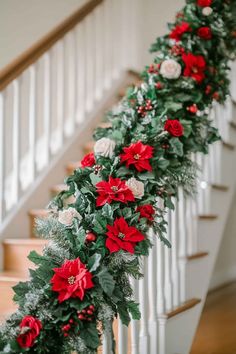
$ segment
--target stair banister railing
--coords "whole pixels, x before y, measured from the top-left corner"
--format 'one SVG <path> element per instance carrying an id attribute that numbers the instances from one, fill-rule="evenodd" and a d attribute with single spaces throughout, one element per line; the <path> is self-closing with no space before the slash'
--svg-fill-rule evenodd
<path id="1" fill-rule="evenodd" d="M 138 42 L 139 21 L 137 17 L 140 11 L 137 7 L 142 6 L 141 1 L 125 0 L 120 1 L 112 0 L 88 0 L 81 8 L 6 67 L 0 71 L 0 159 L 1 163 L 0 178 L 0 233 L 33 189 L 36 181 L 41 179 L 47 172 L 52 161 L 64 151 L 69 138 L 81 131 L 99 102 L 104 97 L 104 93 L 118 82 L 123 72 L 128 69 L 137 67 L 139 40 Z M 129 33 L 129 38 L 127 38 L 127 28 Z"/>

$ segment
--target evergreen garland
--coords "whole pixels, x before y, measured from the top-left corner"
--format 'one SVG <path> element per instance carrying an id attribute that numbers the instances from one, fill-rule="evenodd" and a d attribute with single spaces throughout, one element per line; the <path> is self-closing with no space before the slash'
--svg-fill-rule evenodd
<path id="1" fill-rule="evenodd" d="M 102 332 L 109 331 L 114 317 L 118 314 L 124 324 L 128 325 L 131 317 L 138 320 L 140 316 L 138 305 L 134 300 L 129 280 L 130 275 L 136 279 L 141 278 L 140 257 L 147 256 L 151 245 L 147 232 L 151 227 L 158 238 L 170 246 L 165 237 L 166 225 L 164 215 L 166 208 L 173 209 L 172 198 L 178 197 L 178 189 L 181 185 L 187 193 L 192 193 L 195 184 L 196 168 L 190 157 L 191 153 L 200 152 L 207 153 L 209 145 L 220 138 L 208 117 L 214 99 L 222 104 L 229 93 L 228 62 L 234 57 L 236 37 L 235 18 L 236 0 L 187 0 L 185 7 L 177 14 L 175 22 L 169 25 L 170 33 L 157 39 L 150 49 L 155 55 L 155 60 L 143 73 L 143 82 L 140 86 L 128 89 L 126 97 L 107 115 L 110 127 L 97 129 L 94 134 L 95 142 L 94 152 L 84 157 L 79 168 L 66 181 L 69 190 L 60 193 L 49 205 L 50 214 L 47 218 L 37 221 L 37 231 L 39 235 L 49 240 L 42 256 L 33 251 L 28 258 L 38 266 L 30 272 L 30 280 L 14 286 L 15 300 L 20 307 L 0 329 L 0 353 L 72 353 L 96 353 Z"/>

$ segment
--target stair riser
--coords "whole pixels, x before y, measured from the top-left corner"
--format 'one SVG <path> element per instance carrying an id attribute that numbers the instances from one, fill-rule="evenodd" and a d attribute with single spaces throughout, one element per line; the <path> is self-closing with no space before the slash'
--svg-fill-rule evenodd
<path id="1" fill-rule="evenodd" d="M 1 296 L 0 307 L 0 312 L 1 314 L 5 313 L 5 314 L 13 312 L 17 307 L 17 306 L 13 301 L 14 292 L 12 288 L 14 286 L 18 283 L 16 282 L 4 282 L 0 281 L 0 292 Z"/>
<path id="2" fill-rule="evenodd" d="M 42 253 L 43 246 L 35 245 L 31 245 L 11 244 L 5 244 L 4 246 L 3 244 L 4 250 L 4 270 L 10 271 L 14 271 L 19 272 L 25 275 L 28 275 L 28 268 L 34 268 L 34 267 L 33 263 L 29 261 L 27 257 L 31 250 L 34 250 L 38 252 L 38 253 Z"/>

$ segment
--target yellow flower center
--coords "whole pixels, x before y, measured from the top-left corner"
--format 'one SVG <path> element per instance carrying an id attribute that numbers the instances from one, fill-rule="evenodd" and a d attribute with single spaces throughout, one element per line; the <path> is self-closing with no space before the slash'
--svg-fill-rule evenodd
<path id="1" fill-rule="evenodd" d="M 111 188 L 113 192 L 117 192 L 119 188 L 116 186 L 112 186 Z"/>
<path id="2" fill-rule="evenodd" d="M 118 237 L 118 238 L 123 239 L 125 236 L 123 233 L 119 232 Z"/>
<path id="3" fill-rule="evenodd" d="M 74 276 L 70 276 L 68 279 L 68 283 L 71 285 L 73 285 L 75 283 L 76 277 Z"/>
<path id="4" fill-rule="evenodd" d="M 134 159 L 139 160 L 139 158 L 142 156 L 139 154 L 135 154 L 134 157 Z"/>

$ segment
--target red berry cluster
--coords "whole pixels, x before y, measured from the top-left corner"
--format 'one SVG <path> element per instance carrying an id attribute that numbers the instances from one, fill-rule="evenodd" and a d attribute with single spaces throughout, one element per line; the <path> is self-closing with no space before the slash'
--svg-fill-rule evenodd
<path id="1" fill-rule="evenodd" d="M 148 110 L 149 111 L 153 109 L 152 103 L 150 99 L 148 99 L 147 101 L 146 99 L 145 105 L 139 106 L 137 110 L 138 114 L 142 116 L 140 117 L 145 117 L 145 116 Z"/>
<path id="2" fill-rule="evenodd" d="M 212 89 L 213 88 L 209 85 L 207 85 L 205 89 L 205 94 L 208 95 L 211 93 Z"/>
<path id="3" fill-rule="evenodd" d="M 160 66 L 160 64 L 151 64 L 148 69 L 148 72 L 151 74 L 157 74 Z"/>
<path id="4" fill-rule="evenodd" d="M 187 111 L 188 111 L 193 114 L 196 114 L 198 110 L 198 108 L 196 104 L 192 104 L 192 105 L 187 107 Z"/>
<path id="5" fill-rule="evenodd" d="M 163 88 L 163 84 L 161 82 L 157 82 L 155 85 L 155 88 L 159 90 Z"/>
<path id="6" fill-rule="evenodd" d="M 78 317 L 79 320 L 84 321 L 92 321 L 94 318 L 94 313 L 95 309 L 94 305 L 91 305 L 81 311 L 77 311 Z"/>
<path id="7" fill-rule="evenodd" d="M 169 144 L 164 143 L 163 145 L 162 143 L 162 148 L 164 149 L 168 149 L 170 147 Z"/>
<path id="8" fill-rule="evenodd" d="M 184 54 L 185 51 L 184 48 L 177 44 L 178 45 L 174 45 L 171 49 L 171 53 L 177 56 Z"/>
<path id="9" fill-rule="evenodd" d="M 86 234 L 85 241 L 88 243 L 96 241 L 96 235 L 94 233 L 90 232 L 89 232 Z"/>
<path id="10" fill-rule="evenodd" d="M 63 325 L 61 329 L 62 329 L 64 337 L 66 337 L 70 334 L 68 332 L 70 331 L 72 326 L 73 326 L 74 322 L 74 321 L 72 318 L 70 319 L 68 324 Z"/>

